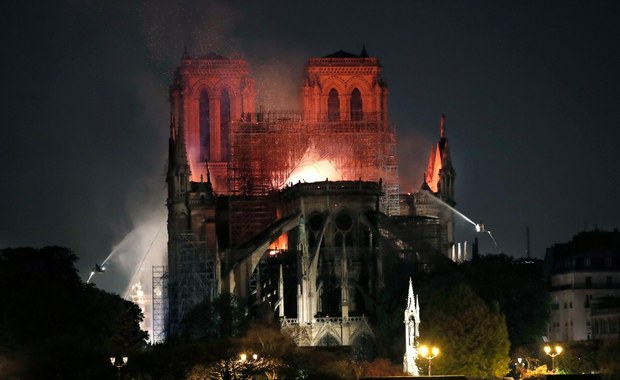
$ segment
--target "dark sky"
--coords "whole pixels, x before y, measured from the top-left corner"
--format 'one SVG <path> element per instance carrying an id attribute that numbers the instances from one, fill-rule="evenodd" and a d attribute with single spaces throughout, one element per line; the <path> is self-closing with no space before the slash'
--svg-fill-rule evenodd
<path id="1" fill-rule="evenodd" d="M 120 293 L 128 283 L 116 274 L 130 274 L 136 263 L 162 260 L 145 258 L 165 243 L 165 187 L 163 173 L 167 154 L 168 118 L 167 90 L 185 45 L 193 55 L 212 51 L 247 58 L 261 94 L 259 105 L 273 109 L 292 108 L 306 58 L 343 50 L 359 53 L 364 42 L 370 55 L 379 56 L 390 88 L 390 116 L 398 132 L 400 174 L 404 192 L 418 188 L 431 144 L 438 139 L 439 116 L 445 112 L 447 133 L 457 173 L 456 186 L 457 209 L 475 221 L 482 220 L 493 233 L 502 252 L 521 257 L 526 249 L 525 227 L 530 225 L 532 256 L 543 257 L 546 246 L 566 241 L 583 229 L 620 227 L 620 159 L 618 152 L 620 117 L 620 5 L 619 1 L 287 1 L 92 1 L 62 0 L 34 2 L 4 2 L 0 9 L 2 136 L 0 140 L 0 160 L 5 168 L 0 185 L 0 247 L 58 245 L 70 247 L 80 258 L 78 265 L 85 278 L 95 262 L 102 262 L 116 246 L 117 257 L 110 258 L 110 269 L 99 285 Z M 484 252 L 498 252 L 487 236 L 480 236 Z M 462 222 L 461 240 L 472 240 L 474 230 Z"/>

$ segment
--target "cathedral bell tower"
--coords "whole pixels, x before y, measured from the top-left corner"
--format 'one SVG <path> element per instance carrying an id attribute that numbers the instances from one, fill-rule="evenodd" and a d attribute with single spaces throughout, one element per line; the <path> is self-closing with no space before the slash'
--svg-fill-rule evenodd
<path id="1" fill-rule="evenodd" d="M 307 119 L 315 121 L 361 121 L 388 122 L 387 107 L 388 90 L 386 81 L 381 77 L 382 68 L 377 57 L 369 57 L 364 46 L 359 56 L 342 50 L 320 58 L 311 58 L 306 65 L 304 85 L 302 93 L 303 101 L 303 110 Z"/>
<path id="2" fill-rule="evenodd" d="M 175 78 L 170 90 L 170 97 L 173 115 L 178 124 L 182 124 L 187 152 L 187 158 L 192 174 L 191 181 L 198 182 L 201 175 L 206 179 L 207 163 L 209 167 L 214 189 L 217 194 L 227 194 L 229 191 L 226 178 L 230 157 L 230 136 L 237 121 L 251 117 L 255 112 L 255 99 L 254 80 L 250 78 L 247 63 L 241 59 L 230 59 L 211 52 L 205 56 L 192 58 L 186 50 L 183 55 L 182 62 L 175 72 Z"/>
<path id="3" fill-rule="evenodd" d="M 382 68 L 378 58 L 369 56 L 364 46 L 359 55 L 346 52 L 341 50 L 319 58 L 310 58 L 305 67 L 305 74 L 302 95 L 303 119 L 313 133 L 314 140 L 310 142 L 312 150 L 319 157 L 336 163 L 335 169 L 341 180 L 382 181 L 384 195 L 381 199 L 381 211 L 390 216 L 399 214 L 399 183 L 395 131 L 388 118 L 388 86 L 382 75 Z"/>

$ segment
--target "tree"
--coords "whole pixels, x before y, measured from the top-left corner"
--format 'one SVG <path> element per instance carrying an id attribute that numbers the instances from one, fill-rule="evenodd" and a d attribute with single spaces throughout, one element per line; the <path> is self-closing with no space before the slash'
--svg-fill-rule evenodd
<path id="1" fill-rule="evenodd" d="M 183 328 L 182 336 L 186 340 L 196 340 L 219 337 L 233 337 L 242 335 L 248 323 L 247 311 L 243 301 L 233 295 L 225 293 L 221 295 L 213 300 L 206 299 L 187 312 L 182 322 Z"/>
<path id="2" fill-rule="evenodd" d="M 258 354 L 262 357 L 268 357 L 283 358 L 297 347 L 291 337 L 282 333 L 278 324 L 273 324 L 257 323 L 255 322 L 250 324 L 245 335 L 240 340 L 239 344 L 243 350 Z"/>
<path id="3" fill-rule="evenodd" d="M 402 363 L 398 365 L 394 364 L 390 360 L 383 358 L 378 358 L 372 361 L 365 361 L 358 364 L 358 377 L 370 377 L 393 376 L 402 376 L 403 372 Z"/>
<path id="4" fill-rule="evenodd" d="M 544 378 L 547 374 L 551 373 L 550 372 L 546 364 L 529 370 L 525 370 L 522 375 L 522 378 L 527 379 L 535 379 Z"/>
<path id="5" fill-rule="evenodd" d="M 591 340 L 589 341 L 574 342 L 565 345 L 561 355 L 557 356 L 555 359 L 556 368 L 565 373 L 574 374 L 593 373 L 598 372 L 597 354 L 600 352 L 600 342 Z M 545 354 L 545 361 L 550 358 Z"/>
<path id="6" fill-rule="evenodd" d="M 604 379 L 616 379 L 620 378 L 620 362 L 617 357 L 620 357 L 620 340 L 617 339 L 612 341 L 606 342 L 603 343 L 598 354 L 598 363 L 600 367 L 601 372 L 603 375 Z"/>
<path id="7" fill-rule="evenodd" d="M 497 302 L 501 312 L 505 315 L 510 340 L 513 346 L 517 346 L 540 342 L 540 337 L 546 334 L 546 326 L 549 316 L 549 302 L 548 283 L 544 271 L 544 261 L 537 259 L 515 259 L 502 253 L 498 255 L 484 255 L 474 262 L 467 262 L 462 269 L 466 277 L 467 284 L 471 286 L 474 291 L 488 303 Z"/>
<path id="8" fill-rule="evenodd" d="M 499 313 L 497 305 L 492 309 L 465 284 L 459 284 L 454 287 L 444 288 L 434 294 L 422 310 L 421 327 L 421 341 L 438 346 L 442 352 L 433 362 L 434 373 L 447 374 L 455 374 L 481 378 L 501 377 L 509 371 L 509 352 L 510 344 L 504 317 Z M 427 366 L 426 361 L 421 360 L 419 364 L 423 367 Z"/>
<path id="9" fill-rule="evenodd" d="M 284 367 L 284 363 L 279 359 L 258 356 L 254 357 L 241 357 L 237 355 L 226 359 L 219 360 L 209 365 L 195 365 L 188 373 L 187 380 L 248 380 L 256 378 L 258 376 L 264 376 L 268 379 L 277 379 L 279 371 Z"/>
<path id="10" fill-rule="evenodd" d="M 110 355 L 127 355 L 140 350 L 148 337 L 147 333 L 140 330 L 139 323 L 143 317 L 139 308 L 133 303 L 85 284 L 80 279 L 74 266 L 77 257 L 67 248 L 57 247 L 45 247 L 41 249 L 28 248 L 6 249 L 0 250 L 0 305 L 0 352 L 7 351 L 13 353 L 13 360 L 20 360 L 15 365 L 20 369 L 15 376 L 21 379 L 59 378 L 66 379 L 107 379 L 114 370 L 109 361 Z"/>

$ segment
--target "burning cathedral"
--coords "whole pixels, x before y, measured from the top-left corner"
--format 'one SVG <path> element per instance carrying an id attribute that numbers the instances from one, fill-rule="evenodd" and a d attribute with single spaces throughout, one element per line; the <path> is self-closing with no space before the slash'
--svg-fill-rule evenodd
<path id="1" fill-rule="evenodd" d="M 255 83 L 243 59 L 230 59 L 214 53 L 194 58 L 186 51 L 170 85 L 170 122 L 169 155 L 166 181 L 168 186 L 168 266 L 153 268 L 154 341 L 179 334 L 183 315 L 198 303 L 227 292 L 244 300 L 255 317 L 277 319 L 299 346 L 351 345 L 373 337 L 368 300 L 376 297 L 391 279 L 383 269 L 386 259 L 407 260 L 423 270 L 441 261 L 464 259 L 465 253 L 456 254 L 453 215 L 442 203 L 454 206 L 454 171 L 442 116 L 438 143 L 434 146 L 418 193 L 400 194 L 395 129 L 388 116 L 388 89 L 378 58 L 369 56 L 365 48 L 357 55 L 341 51 L 319 58 L 310 58 L 305 66 L 298 112 L 257 112 Z"/>

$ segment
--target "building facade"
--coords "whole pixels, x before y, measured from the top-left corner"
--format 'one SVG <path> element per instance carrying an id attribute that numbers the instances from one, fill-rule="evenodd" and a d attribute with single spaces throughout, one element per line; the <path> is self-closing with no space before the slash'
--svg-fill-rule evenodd
<path id="1" fill-rule="evenodd" d="M 154 280 L 162 290 L 152 303 L 167 306 L 166 311 L 157 314 L 166 335 L 179 335 L 184 314 L 198 303 L 224 293 L 230 293 L 246 300 L 255 313 L 277 317 L 299 345 L 350 345 L 370 339 L 372 332 L 364 315 L 368 310 L 364 297 L 374 297 L 383 288 L 382 256 L 397 251 L 413 252 L 413 257 L 448 254 L 450 242 L 454 241 L 451 215 L 423 197 L 434 197 L 449 205 L 454 205 L 453 181 L 454 177 L 442 116 L 439 141 L 432 151 L 422 193 L 411 201 L 406 215 L 399 219 L 401 212 L 395 130 L 388 117 L 388 90 L 378 58 L 369 56 L 364 48 L 359 55 L 341 51 L 319 58 L 309 58 L 305 68 L 300 100 L 300 112 L 256 112 L 254 83 L 245 60 L 227 58 L 213 53 L 200 57 L 192 57 L 185 51 L 170 91 L 171 112 L 168 172 L 168 265 Z"/>
<path id="2" fill-rule="evenodd" d="M 619 319 L 620 314 L 616 300 L 620 299 L 620 233 L 616 230 L 610 232 L 597 230 L 579 233 L 568 243 L 554 245 L 547 250 L 545 260 L 550 283 L 551 309 L 548 336 L 551 342 L 566 342 L 605 338 L 618 337 Z"/>

